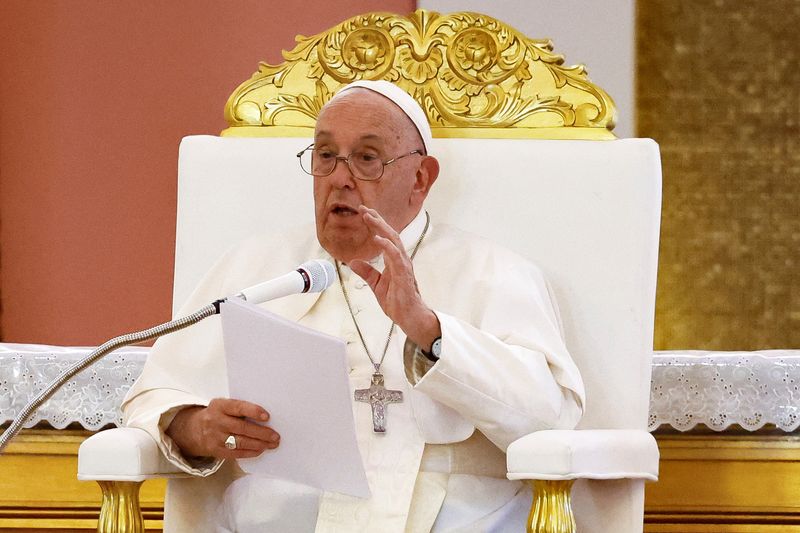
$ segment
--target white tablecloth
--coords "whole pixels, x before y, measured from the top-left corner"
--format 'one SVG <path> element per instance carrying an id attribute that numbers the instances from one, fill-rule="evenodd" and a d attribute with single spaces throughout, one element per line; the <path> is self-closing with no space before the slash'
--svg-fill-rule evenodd
<path id="1" fill-rule="evenodd" d="M 786 432 L 796 431 L 800 423 L 800 350 L 771 350 L 758 352 L 728 352 L 674 351 L 656 352 L 653 361 L 649 429 L 654 430 L 664 425 L 686 432 L 702 423 L 717 432 L 736 424 L 752 432 L 769 423 Z M 27 428 L 43 421 L 59 429 L 76 422 L 87 429 L 96 430 L 104 426 L 121 424 L 120 405 L 125 394 L 141 371 L 149 348 L 129 347 L 114 352 L 71 380 L 29 420 Z M 0 423 L 10 422 L 24 406 L 62 371 L 93 349 L 0 343 Z"/>
<path id="2" fill-rule="evenodd" d="M 769 350 L 754 352 L 730 352 L 674 351 L 656 352 L 653 362 L 649 424 L 651 431 L 664 424 L 686 432 L 701 423 L 714 430 L 721 431 L 734 424 L 751 431 L 759 429 L 769 423 L 786 432 L 794 431 L 800 423 L 800 350 Z"/>
<path id="3" fill-rule="evenodd" d="M 62 429 L 72 423 L 77 423 L 87 429 L 97 430 L 107 425 L 121 425 L 120 405 L 124 396 L 142 370 L 149 348 L 137 347 L 126 347 L 111 353 L 73 378 L 35 413 L 25 426 L 30 427 L 44 421 L 53 427 Z M 37 395 L 62 372 L 91 352 L 94 348 L 15 344 L 0 344 L 0 423 L 11 421 L 31 399 Z"/>

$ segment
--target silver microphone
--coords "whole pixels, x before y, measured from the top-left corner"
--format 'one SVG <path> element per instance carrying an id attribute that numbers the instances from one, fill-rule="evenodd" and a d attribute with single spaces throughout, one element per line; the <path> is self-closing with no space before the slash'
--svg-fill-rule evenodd
<path id="1" fill-rule="evenodd" d="M 276 278 L 248 287 L 235 296 L 254 304 L 261 303 L 293 294 L 312 292 L 321 292 L 333 284 L 336 279 L 336 273 L 333 264 L 326 260 L 311 260 L 302 264 L 295 270 Z"/>

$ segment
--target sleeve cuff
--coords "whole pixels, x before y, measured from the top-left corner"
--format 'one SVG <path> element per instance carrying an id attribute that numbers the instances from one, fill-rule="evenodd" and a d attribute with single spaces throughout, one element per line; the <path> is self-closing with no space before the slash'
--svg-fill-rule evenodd
<path id="1" fill-rule="evenodd" d="M 158 445 L 165 457 L 173 464 L 185 472 L 195 476 L 206 477 L 216 472 L 221 466 L 224 460 L 211 457 L 187 457 L 183 455 L 180 449 L 174 441 L 167 435 L 166 431 L 169 426 L 178 412 L 185 408 L 203 404 L 186 404 L 174 406 L 162 413 L 159 419 L 158 426 L 160 437 L 158 441 Z"/>
<path id="2" fill-rule="evenodd" d="M 405 342 L 403 354 L 404 354 L 404 366 L 407 379 L 412 386 L 417 384 L 425 375 L 426 373 L 434 367 L 436 363 L 432 361 L 424 355 L 417 345 L 407 338 Z"/>

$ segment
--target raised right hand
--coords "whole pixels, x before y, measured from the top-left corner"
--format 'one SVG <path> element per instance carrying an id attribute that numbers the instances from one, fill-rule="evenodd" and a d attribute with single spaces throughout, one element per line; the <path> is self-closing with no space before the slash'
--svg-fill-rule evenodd
<path id="1" fill-rule="evenodd" d="M 165 432 L 178 446 L 184 455 L 195 457 L 211 457 L 223 459 L 256 457 L 268 449 L 278 448 L 281 436 L 271 428 L 254 422 L 248 419 L 256 420 L 263 423 L 269 421 L 269 413 L 263 408 L 247 401 L 224 398 L 216 398 L 209 403 L 208 407 L 196 406 L 188 407 L 179 411 Z M 237 449 L 229 449 L 225 447 L 225 441 L 231 434 L 236 438 Z"/>

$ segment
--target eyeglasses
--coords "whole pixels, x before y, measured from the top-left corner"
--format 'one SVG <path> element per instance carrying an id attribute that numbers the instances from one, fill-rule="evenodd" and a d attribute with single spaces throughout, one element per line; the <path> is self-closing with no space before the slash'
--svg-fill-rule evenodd
<path id="1" fill-rule="evenodd" d="M 386 161 L 380 160 L 376 154 L 365 152 L 354 152 L 346 156 L 340 156 L 327 149 L 316 149 L 313 144 L 297 154 L 302 170 L 308 174 L 318 177 L 324 177 L 333 173 L 340 160 L 346 162 L 352 175 L 357 179 L 365 181 L 375 181 L 380 179 L 384 173 L 385 167 L 405 157 L 415 154 L 424 155 L 421 150 L 415 150 Z"/>

